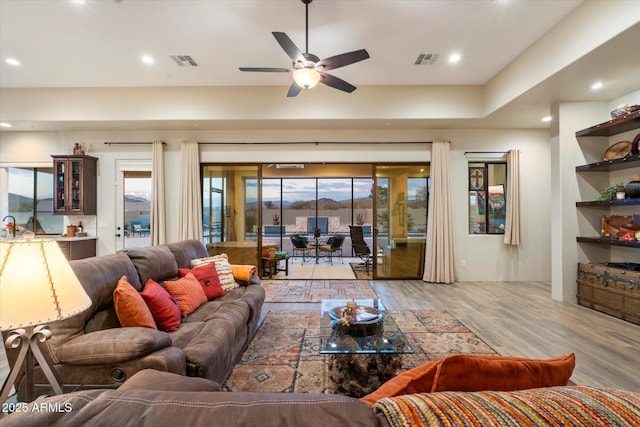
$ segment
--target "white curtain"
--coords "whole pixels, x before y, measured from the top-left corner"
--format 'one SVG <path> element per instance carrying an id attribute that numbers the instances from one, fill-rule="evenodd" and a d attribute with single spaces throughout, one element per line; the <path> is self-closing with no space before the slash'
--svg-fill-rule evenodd
<path id="1" fill-rule="evenodd" d="M 429 197 L 429 207 L 427 229 L 427 240 L 425 258 L 425 268 L 423 281 L 435 283 L 453 283 L 456 279 L 451 194 L 450 163 L 450 141 L 435 141 L 432 145 L 432 152 L 430 166 L 430 177 L 431 181 Z"/>
<path id="2" fill-rule="evenodd" d="M 181 168 L 180 185 L 179 204 L 180 208 L 179 213 L 179 239 L 182 240 L 192 239 L 203 240 L 202 213 L 201 199 L 199 147 L 197 141 L 183 141 L 181 145 Z"/>
<path id="3" fill-rule="evenodd" d="M 164 144 L 156 139 L 153 143 L 152 172 L 152 198 L 151 221 L 151 245 L 157 245 L 166 243 L 165 198 L 165 183 L 164 152 Z"/>
<path id="4" fill-rule="evenodd" d="M 519 150 L 510 150 L 507 154 L 507 183 L 506 206 L 506 216 L 505 225 L 504 244 L 516 246 L 520 244 L 521 236 L 520 203 L 520 195 L 519 162 L 520 154 Z"/>

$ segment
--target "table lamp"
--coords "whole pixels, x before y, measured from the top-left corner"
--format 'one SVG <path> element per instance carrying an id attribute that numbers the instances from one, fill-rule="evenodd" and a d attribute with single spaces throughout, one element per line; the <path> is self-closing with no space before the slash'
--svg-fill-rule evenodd
<path id="1" fill-rule="evenodd" d="M 33 239 L 33 233 L 29 232 L 23 239 L 10 239 L 0 240 L 0 331 L 9 331 L 5 344 L 8 349 L 19 349 L 18 357 L 2 388 L 0 396 L 0 404 L 5 402 L 24 362 L 25 365 L 26 399 L 30 403 L 34 398 L 34 356 L 56 394 L 62 394 L 62 386 L 57 374 L 38 345 L 53 336 L 46 323 L 62 320 L 82 312 L 90 306 L 91 301 L 67 261 L 56 241 L 51 239 Z"/>

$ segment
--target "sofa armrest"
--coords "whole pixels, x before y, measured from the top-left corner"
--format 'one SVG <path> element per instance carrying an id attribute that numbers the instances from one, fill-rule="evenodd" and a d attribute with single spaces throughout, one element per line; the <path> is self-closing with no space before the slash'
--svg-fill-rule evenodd
<path id="1" fill-rule="evenodd" d="M 126 328 L 115 328 L 97 331 L 82 335 L 70 340 L 55 350 L 56 357 L 60 363 L 65 363 L 75 365 L 84 365 L 114 363 L 135 359 L 152 353 L 163 348 L 171 346 L 172 342 L 170 336 L 165 332 L 148 328 L 138 327 L 128 327 Z"/>
<path id="2" fill-rule="evenodd" d="M 177 392 L 182 391 L 200 392 L 202 391 L 217 392 L 222 390 L 221 385 L 214 381 L 205 378 L 193 377 L 187 377 L 169 372 L 164 372 L 151 369 L 146 369 L 136 373 L 121 386 L 119 388 L 120 391 L 127 390 L 164 390 Z"/>

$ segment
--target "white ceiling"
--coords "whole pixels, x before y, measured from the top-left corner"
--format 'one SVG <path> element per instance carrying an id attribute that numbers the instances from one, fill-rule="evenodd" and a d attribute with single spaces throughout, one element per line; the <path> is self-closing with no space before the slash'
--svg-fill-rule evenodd
<path id="1" fill-rule="evenodd" d="M 289 67 L 291 62 L 272 36 L 271 31 L 284 31 L 303 52 L 305 45 L 305 7 L 299 0 L 87 0 L 83 3 L 69 0 L 0 0 L 0 88 L 190 86 L 281 86 L 283 98 L 291 80 L 288 74 L 239 72 L 239 66 Z M 357 49 L 366 48 L 372 58 L 331 72 L 357 86 L 434 85 L 484 85 L 583 2 L 579 0 L 314 0 L 309 7 L 309 51 L 322 58 Z M 610 100 L 640 87 L 637 41 L 640 30 L 637 24 L 631 33 L 608 42 L 619 44 L 592 53 L 524 94 L 520 101 L 508 104 L 510 111 L 497 111 L 501 119 L 517 113 L 523 105 L 536 106 L 542 116 L 556 100 Z M 591 93 L 584 88 L 588 82 L 574 81 L 577 74 L 590 78 L 594 64 L 620 84 L 610 85 L 600 94 Z M 191 55 L 199 67 L 179 67 L 170 55 Z M 417 56 L 423 53 L 440 54 L 434 65 L 414 65 Z M 446 57 L 455 50 L 462 58 L 458 64 L 449 64 Z M 611 55 L 619 49 L 636 49 L 634 55 Z M 142 64 L 140 57 L 146 54 L 156 59 L 153 65 Z M 7 57 L 17 58 L 22 64 L 16 68 L 5 63 Z M 530 127 L 542 126 L 531 121 Z"/>

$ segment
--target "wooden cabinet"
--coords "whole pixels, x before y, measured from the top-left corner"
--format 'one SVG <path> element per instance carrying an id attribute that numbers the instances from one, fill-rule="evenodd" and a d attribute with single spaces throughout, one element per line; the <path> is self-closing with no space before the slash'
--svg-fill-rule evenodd
<path id="1" fill-rule="evenodd" d="M 629 114 L 576 132 L 576 137 L 580 138 L 589 137 L 611 137 L 622 133 L 640 129 L 640 110 Z M 638 170 L 634 173 L 640 173 L 640 154 L 629 154 L 623 158 L 607 161 L 600 161 L 576 167 L 576 173 L 592 173 L 607 174 L 611 172 L 623 170 Z M 621 199 L 623 200 L 600 201 L 596 200 L 590 201 L 581 201 L 576 203 L 576 208 L 598 208 L 600 216 L 618 207 L 640 206 L 640 199 Z M 613 238 L 598 236 L 578 236 L 576 241 L 584 243 L 640 249 L 640 241 L 623 241 Z M 602 153 L 607 148 L 609 142 L 608 138 L 600 139 L 594 142 L 599 144 L 602 139 Z M 605 140 L 607 145 L 603 145 Z"/>
<path id="2" fill-rule="evenodd" d="M 77 260 L 96 256 L 96 248 L 97 240 L 94 238 L 85 238 L 83 239 L 66 239 L 58 240 L 58 244 L 60 247 L 67 260 Z"/>
<path id="3" fill-rule="evenodd" d="M 52 155 L 54 162 L 54 207 L 53 211 L 54 215 L 95 215 L 97 211 L 97 194 L 96 190 L 97 180 L 97 158 L 84 155 Z"/>

